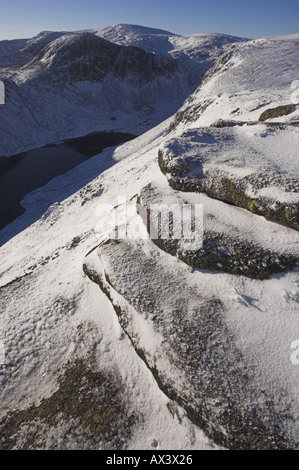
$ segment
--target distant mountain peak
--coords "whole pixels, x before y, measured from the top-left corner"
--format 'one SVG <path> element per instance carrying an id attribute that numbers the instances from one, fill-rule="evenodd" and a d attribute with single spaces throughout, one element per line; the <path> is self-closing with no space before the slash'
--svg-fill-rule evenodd
<path id="1" fill-rule="evenodd" d="M 164 30 L 140 25 L 128 24 L 116 24 L 111 27 L 103 28 L 100 29 L 113 29 L 116 31 L 128 32 L 141 34 L 154 35 L 162 35 L 173 36 L 177 36 L 177 35 L 171 32 Z"/>

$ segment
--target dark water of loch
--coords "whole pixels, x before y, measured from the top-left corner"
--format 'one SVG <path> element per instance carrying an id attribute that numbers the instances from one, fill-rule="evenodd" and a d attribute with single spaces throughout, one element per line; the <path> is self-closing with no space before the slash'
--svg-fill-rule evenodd
<path id="1" fill-rule="evenodd" d="M 133 139 L 135 135 L 117 132 L 95 132 L 82 137 L 66 140 L 62 143 L 58 144 L 51 144 L 41 148 L 29 151 L 7 158 L 0 157 L 0 230 L 24 212 L 23 207 L 19 204 L 25 195 L 33 190 L 43 186 L 56 177 L 65 173 L 89 158 L 99 153 L 105 148 L 117 145 Z"/>

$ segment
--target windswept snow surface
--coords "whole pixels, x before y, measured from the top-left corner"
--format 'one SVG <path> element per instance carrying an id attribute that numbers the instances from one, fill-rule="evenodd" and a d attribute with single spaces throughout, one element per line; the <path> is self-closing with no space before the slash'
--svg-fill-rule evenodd
<path id="1" fill-rule="evenodd" d="M 189 108 L 192 114 L 192 122 L 189 127 L 207 126 L 219 120 L 230 121 L 248 121 L 253 122 L 258 120 L 263 111 L 270 108 L 291 103 L 293 90 L 291 86 L 298 76 L 298 62 L 299 54 L 298 50 L 299 34 L 290 36 L 260 39 L 243 43 L 232 45 L 231 49 L 222 55 L 206 75 L 203 83 L 186 101 L 180 112 L 182 119 L 184 112 L 187 119 Z M 272 120 L 286 123 L 298 120 L 299 113 L 298 106 L 296 111 L 289 115 Z"/>
<path id="2" fill-rule="evenodd" d="M 287 448 L 298 449 L 299 437 L 298 363 L 296 353 L 299 337 L 298 305 L 299 299 L 298 266 L 263 279 L 228 272 L 218 266 L 211 270 L 195 268 L 174 254 L 160 248 L 147 235 L 142 218 L 136 213 L 136 200 L 148 189 L 148 200 L 199 204 L 203 205 L 203 224 L 207 231 L 224 235 L 224 252 L 228 240 L 243 241 L 280 256 L 286 254 L 298 259 L 298 232 L 294 229 L 201 193 L 173 189 L 167 176 L 161 170 L 157 152 L 173 145 L 180 150 L 180 158 L 188 162 L 188 150 L 201 147 L 203 133 L 221 132 L 218 127 L 209 127 L 219 119 L 251 122 L 255 126 L 225 127 L 228 140 L 210 148 L 207 141 L 203 145 L 208 164 L 239 178 L 249 175 L 260 164 L 296 181 L 297 129 L 287 125 L 297 118 L 297 112 L 283 117 L 284 127 L 274 129 L 256 121 L 266 108 L 289 103 L 289 85 L 298 75 L 298 36 L 253 41 L 232 46 L 207 74 L 202 85 L 185 103 L 178 113 L 141 136 L 115 149 L 105 149 L 105 160 L 115 163 L 110 168 L 101 166 L 102 153 L 29 195 L 23 202 L 27 211 L 2 232 L 7 239 L 35 209 L 36 204 L 44 204 L 45 212 L 40 219 L 1 246 L 1 339 L 5 347 L 5 361 L 1 369 L 1 415 L 3 419 L 10 410 L 28 410 L 33 403 L 36 408 L 43 398 L 51 397 L 57 388 L 58 370 L 68 362 L 82 357 L 95 370 L 113 371 L 122 388 L 127 411 L 135 416 L 130 433 L 122 442 L 111 441 L 100 433 L 93 437 L 92 446 L 99 448 L 154 449 Z M 90 441 L 84 440 L 80 422 L 76 425 L 61 414 L 51 426 L 40 418 L 25 423 L 14 434 L 14 447 L 21 448 L 28 432 L 36 436 L 32 446 L 43 448 L 90 448 Z M 125 201 L 130 210 L 126 225 L 132 238 L 114 241 L 109 219 Z M 279 193 L 280 186 L 274 178 L 270 191 L 273 198 Z M 132 235 L 139 232 L 143 235 L 136 241 Z"/>

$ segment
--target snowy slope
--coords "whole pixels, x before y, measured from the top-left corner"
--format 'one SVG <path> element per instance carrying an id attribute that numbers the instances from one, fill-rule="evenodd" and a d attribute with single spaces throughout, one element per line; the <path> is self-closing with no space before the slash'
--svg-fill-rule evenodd
<path id="1" fill-rule="evenodd" d="M 257 120 L 264 109 L 290 103 L 285 87 L 298 75 L 297 36 L 259 40 L 236 45 L 220 59 L 206 76 L 203 83 L 175 115 L 138 138 L 115 149 L 107 149 L 101 154 L 28 195 L 23 203 L 28 211 L 4 230 L 2 236 L 8 238 L 42 205 L 46 211 L 40 219 L 1 247 L 1 339 L 5 349 L 5 362 L 2 368 L 2 446 L 40 448 L 217 449 L 298 449 L 299 437 L 298 364 L 296 360 L 296 346 L 299 336 L 298 232 L 286 221 L 279 223 L 253 211 L 254 206 L 242 207 L 241 181 L 249 175 L 257 183 L 250 190 L 262 190 L 268 198 L 288 197 L 297 202 L 297 128 L 289 125 L 296 120 L 297 112 L 278 118 L 284 122 L 278 128 Z M 200 252 L 191 257 L 184 238 L 175 243 L 150 240 L 140 209 L 151 203 L 201 204 L 203 208 L 203 241 L 217 250 L 204 252 L 208 257 L 209 267 Z M 92 396 L 102 397 L 105 405 L 114 386 L 118 389 L 122 409 L 111 400 L 111 421 L 105 422 L 100 402 L 90 401 L 103 428 L 91 421 L 80 404 Z M 217 181 L 213 172 L 235 182 L 234 188 L 241 188 L 235 203 L 206 190 Z M 129 208 L 125 225 L 130 236 L 123 240 L 113 240 L 113 216 L 120 206 Z M 71 386 L 74 408 L 60 405 L 69 389 L 66 373 L 58 383 L 57 376 L 69 361 L 72 375 L 80 377 Z M 197 183 L 206 175 L 205 192 L 187 185 L 189 172 Z M 104 390 L 92 379 L 90 370 L 107 378 Z M 173 175 L 183 183 L 181 188 L 174 187 Z M 94 393 L 86 396 L 86 382 Z"/>
<path id="2" fill-rule="evenodd" d="M 291 103 L 292 90 L 291 85 L 298 75 L 298 48 L 299 34 L 290 36 L 260 39 L 235 45 L 218 59 L 205 78 L 203 85 L 196 90 L 186 101 L 177 118 L 188 119 L 192 117 L 192 127 L 203 125 L 209 125 L 219 120 L 230 121 L 248 121 L 253 122 L 258 120 L 263 111 L 270 108 Z M 287 116 L 283 116 L 275 121 L 284 122 L 290 122 L 298 119 L 298 108 L 297 111 Z M 187 115 L 190 108 L 191 116 Z"/>
<path id="3" fill-rule="evenodd" d="M 181 408 L 170 401 L 159 389 L 152 376 L 142 361 L 137 356 L 118 324 L 115 314 L 105 295 L 83 275 L 82 265 L 85 254 L 98 242 L 93 230 L 97 222 L 94 211 L 98 204 L 97 192 L 102 185 L 101 178 L 58 206 L 54 204 L 44 217 L 25 232 L 14 239 L 25 237 L 35 244 L 35 256 L 30 255 L 26 261 L 21 253 L 14 252 L 14 259 L 21 261 L 18 275 L 10 265 L 5 253 L 12 240 L 6 244 L 1 256 L 4 262 L 1 279 L 2 295 L 1 337 L 5 342 L 6 360 L 2 370 L 1 416 L 5 415 L 8 409 L 25 409 L 33 403 L 37 406 L 42 398 L 51 396 L 57 387 L 57 373 L 64 364 L 82 357 L 96 370 L 114 371 L 118 385 L 123 389 L 123 396 L 130 412 L 134 412 L 138 419 L 131 430 L 130 443 L 127 437 L 124 443 L 109 442 L 101 433 L 95 435 L 95 444 L 91 438 L 84 440 L 84 431 L 76 423 L 70 430 L 70 421 L 66 424 L 63 417 L 61 422 L 49 427 L 39 420 L 28 424 L 28 431 L 36 435 L 41 447 L 52 448 L 119 448 L 144 449 L 215 448 L 214 444 L 192 425 Z M 146 140 L 142 138 L 131 147 L 126 147 L 125 153 L 140 150 L 144 147 Z M 10 295 L 16 288 L 23 292 L 23 308 L 17 305 L 15 295 Z M 84 165 L 72 171 L 73 179 L 81 177 L 85 170 Z M 58 186 L 62 192 L 66 181 L 59 180 L 48 184 Z M 31 292 L 31 308 L 26 307 L 26 289 Z M 74 232 L 82 239 L 71 248 Z M 160 134 L 156 129 L 148 138 L 150 142 Z M 114 176 L 112 172 L 106 189 L 112 188 Z M 13 327 L 16 311 L 20 322 L 18 327 Z M 20 282 L 9 284 L 16 275 L 21 277 Z M 29 273 L 28 282 L 22 277 L 25 272 Z M 63 229 L 62 220 L 68 221 Z M 27 255 L 31 251 L 27 245 Z M 22 444 L 22 431 L 19 439 Z M 143 172 L 137 171 L 141 177 Z M 89 313 L 86 317 L 86 308 Z"/>

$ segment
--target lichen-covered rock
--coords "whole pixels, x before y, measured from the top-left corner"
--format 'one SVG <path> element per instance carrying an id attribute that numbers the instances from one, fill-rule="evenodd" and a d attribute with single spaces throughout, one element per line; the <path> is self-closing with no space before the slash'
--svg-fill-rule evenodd
<path id="1" fill-rule="evenodd" d="M 265 121 L 268 119 L 272 119 L 290 114 L 296 111 L 296 105 L 294 104 L 287 104 L 289 105 L 284 105 L 273 108 L 268 109 L 262 113 L 259 119 L 259 121 Z"/>
<path id="2" fill-rule="evenodd" d="M 43 398 L 41 402 L 26 409 L 9 412 L 0 422 L 1 435 L 0 444 L 0 450 L 32 450 L 36 449 L 51 450 L 76 449 L 79 444 L 82 449 L 98 450 L 100 444 L 109 445 L 116 449 L 123 449 L 125 445 L 125 438 L 128 438 L 137 419 L 136 415 L 128 411 L 125 401 L 123 387 L 120 377 L 106 371 L 96 371 L 82 359 L 78 359 L 73 363 L 67 365 L 61 373 L 57 389 L 51 396 Z"/>

